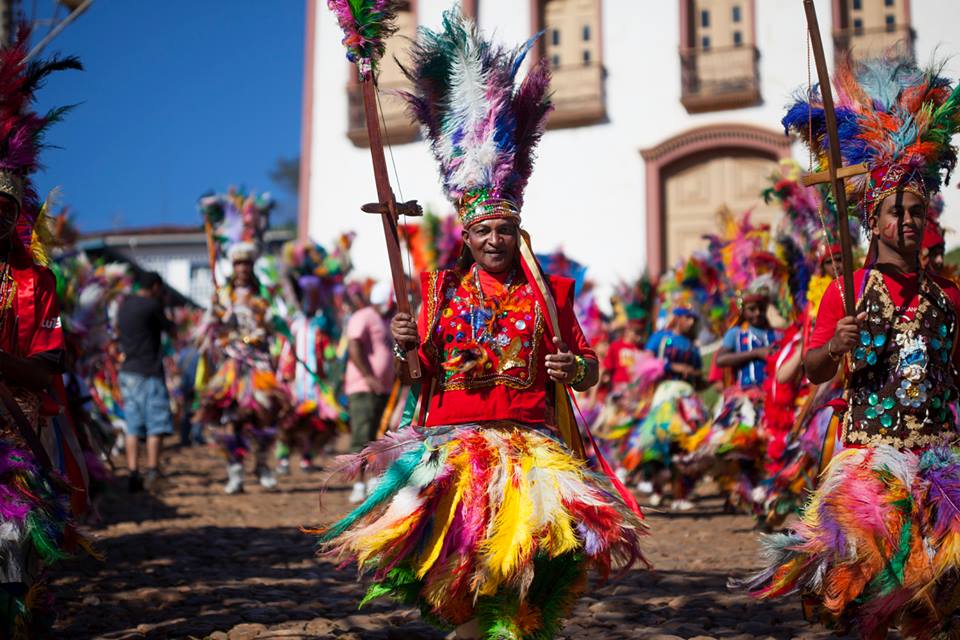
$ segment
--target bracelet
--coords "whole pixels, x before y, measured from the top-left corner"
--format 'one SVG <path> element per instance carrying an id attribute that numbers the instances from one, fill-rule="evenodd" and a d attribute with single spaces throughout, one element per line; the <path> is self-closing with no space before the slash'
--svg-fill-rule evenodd
<path id="1" fill-rule="evenodd" d="M 398 360 L 406 360 L 406 352 L 402 349 L 398 343 L 394 343 L 393 347 L 393 351 L 394 357 Z"/>
<path id="2" fill-rule="evenodd" d="M 586 377 L 587 373 L 586 359 L 579 355 L 575 356 L 576 364 L 576 369 L 574 377 L 569 384 L 575 387 L 583 382 Z"/>
<path id="3" fill-rule="evenodd" d="M 843 354 L 834 355 L 832 348 L 832 337 L 827 344 L 827 350 L 828 356 L 832 361 L 836 363 L 840 362 L 843 357 Z"/>

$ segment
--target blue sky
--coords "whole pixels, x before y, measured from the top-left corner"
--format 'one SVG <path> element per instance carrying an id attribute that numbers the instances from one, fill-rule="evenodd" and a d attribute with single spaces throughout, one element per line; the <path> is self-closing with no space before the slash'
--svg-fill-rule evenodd
<path id="1" fill-rule="evenodd" d="M 65 29 L 45 52 L 79 55 L 86 69 L 81 72 L 63 72 L 51 77 L 38 96 L 37 106 L 43 110 L 56 105 L 79 103 L 75 110 L 49 131 L 47 141 L 62 148 L 46 150 L 41 159 L 46 168 L 36 179 L 41 194 L 58 185 L 81 231 L 107 230 L 115 227 L 199 223 L 195 199 L 208 189 L 225 190 L 231 183 L 273 193 L 280 202 L 279 216 L 295 215 L 295 199 L 270 182 L 269 175 L 278 158 L 299 155 L 305 0 L 95 0 L 90 10 Z M 39 1 L 39 15 L 50 15 L 51 0 Z M 34 41 L 46 32 L 43 27 L 35 34 Z M 22 3 L 30 12 L 31 0 Z"/>

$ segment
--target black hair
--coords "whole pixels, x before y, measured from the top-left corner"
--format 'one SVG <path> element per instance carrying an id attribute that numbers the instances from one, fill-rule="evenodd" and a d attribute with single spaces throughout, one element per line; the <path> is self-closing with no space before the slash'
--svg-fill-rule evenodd
<path id="1" fill-rule="evenodd" d="M 456 262 L 456 268 L 465 271 L 469 270 L 475 262 L 475 260 L 468 245 L 465 241 L 462 246 L 461 253 Z"/>
<path id="2" fill-rule="evenodd" d="M 154 271 L 144 271 L 139 273 L 137 279 L 137 283 L 141 289 L 149 290 L 162 283 L 163 281 L 160 275 Z"/>

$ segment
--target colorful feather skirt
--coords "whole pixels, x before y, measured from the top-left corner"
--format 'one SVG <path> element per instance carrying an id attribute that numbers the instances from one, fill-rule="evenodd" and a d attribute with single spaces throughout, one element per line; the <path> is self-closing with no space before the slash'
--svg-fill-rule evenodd
<path id="1" fill-rule="evenodd" d="M 728 506 L 737 507 L 749 512 L 755 512 L 755 491 L 762 477 L 762 466 L 765 442 L 759 429 L 759 416 L 762 412 L 762 392 L 758 389 L 743 389 L 739 387 L 733 387 L 724 390 L 722 403 L 712 419 L 683 441 L 684 453 L 676 458 L 688 475 L 710 474 L 717 482 L 721 491 L 726 497 Z"/>
<path id="2" fill-rule="evenodd" d="M 615 459 L 622 457 L 620 450 L 626 445 L 626 440 L 635 429 L 638 422 L 643 420 L 650 410 L 655 388 L 642 389 L 637 385 L 624 385 L 608 395 L 604 400 L 595 419 L 591 423 L 591 431 L 604 448 L 604 453 Z"/>
<path id="3" fill-rule="evenodd" d="M 782 471 L 788 459 L 787 449 L 792 440 L 791 436 L 794 432 L 803 406 L 809 395 L 809 388 L 796 389 L 786 384 L 776 384 L 771 376 L 765 383 L 765 399 L 761 421 L 766 453 L 764 461 L 764 470 L 767 477 L 773 476 Z"/>
<path id="4" fill-rule="evenodd" d="M 640 516 L 629 509 L 606 479 L 590 471 L 559 442 L 533 429 L 499 423 L 492 425 L 471 425 L 429 430 L 432 435 L 424 437 L 409 429 L 391 433 L 353 458 L 354 470 L 364 463 L 381 475 L 375 491 L 354 511 L 327 529 L 317 531 L 324 552 L 372 573 L 373 583 L 361 604 L 384 595 L 420 608 L 426 619 L 446 629 L 476 620 L 486 637 L 501 640 L 551 639 L 586 584 L 587 569 L 596 569 L 602 578 L 641 561 L 640 540 L 647 530 Z"/>
<path id="5" fill-rule="evenodd" d="M 299 447 L 306 458 L 312 458 L 313 452 L 323 448 L 339 433 L 349 432 L 345 422 L 337 418 L 328 418 L 322 408 L 318 408 L 317 402 L 313 400 L 307 400 L 298 404 L 294 409 L 281 419 L 275 452 L 277 459 L 289 459 L 292 448 Z"/>
<path id="6" fill-rule="evenodd" d="M 666 466 L 670 465 L 674 455 L 681 450 L 683 442 L 705 421 L 706 413 L 701 401 L 690 384 L 682 381 L 664 381 L 658 385 L 652 399 L 649 412 L 638 422 L 625 441 L 620 465 L 632 472 L 642 465 L 653 463 Z"/>
<path id="7" fill-rule="evenodd" d="M 960 630 L 949 627 L 952 617 L 960 611 L 960 449 L 936 448 L 917 454 L 883 445 L 875 448 L 846 449 L 835 456 L 805 508 L 800 522 L 792 532 L 767 536 L 762 540 L 769 567 L 741 584 L 763 599 L 802 593 L 821 602 L 826 618 L 842 626 L 856 629 L 863 639 L 885 639 L 888 627 L 899 626 L 903 637 L 926 639 L 956 637 Z"/>
<path id="8" fill-rule="evenodd" d="M 773 475 L 763 480 L 762 515 L 768 524 L 776 526 L 788 516 L 795 513 L 799 514 L 816 485 L 825 440 L 831 432 L 831 423 L 835 426 L 839 419 L 832 406 L 828 405 L 810 413 L 795 435 L 790 436 L 778 464 L 779 470 Z"/>
<path id="9" fill-rule="evenodd" d="M 53 622 L 52 600 L 46 589 L 43 577 L 45 566 L 71 556 L 81 547 L 92 552 L 73 526 L 70 511 L 70 489 L 62 479 L 54 478 L 41 469 L 33 455 L 4 432 L 0 437 L 0 560 L 0 638 L 38 638 Z"/>
<path id="10" fill-rule="evenodd" d="M 314 400 L 306 400 L 296 405 L 280 422 L 281 430 L 313 435 L 323 438 L 331 437 L 339 432 L 344 432 L 348 430 L 347 423 L 341 419 L 339 414 L 332 414 L 327 411 Z"/>
<path id="11" fill-rule="evenodd" d="M 291 409 L 292 402 L 289 390 L 280 382 L 271 368 L 269 361 L 253 350 L 248 349 L 224 362 L 204 387 L 201 394 L 199 420 L 208 424 L 239 423 L 252 423 L 260 425 L 274 425 L 279 417 Z"/>

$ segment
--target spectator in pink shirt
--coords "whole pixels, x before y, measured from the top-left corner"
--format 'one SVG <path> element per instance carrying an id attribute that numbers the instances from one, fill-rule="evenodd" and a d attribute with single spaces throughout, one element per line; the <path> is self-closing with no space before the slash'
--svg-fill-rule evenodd
<path id="1" fill-rule="evenodd" d="M 357 310 L 349 319 L 346 330 L 348 342 L 348 360 L 343 387 L 348 397 L 351 428 L 351 451 L 359 452 L 375 437 L 394 381 L 392 341 L 390 334 L 389 319 L 392 312 L 392 293 L 389 283 L 378 283 L 371 291 L 369 305 Z M 364 483 L 362 475 L 359 482 L 355 483 L 350 498 L 350 503 L 358 503 L 363 501 L 371 488 Z"/>

